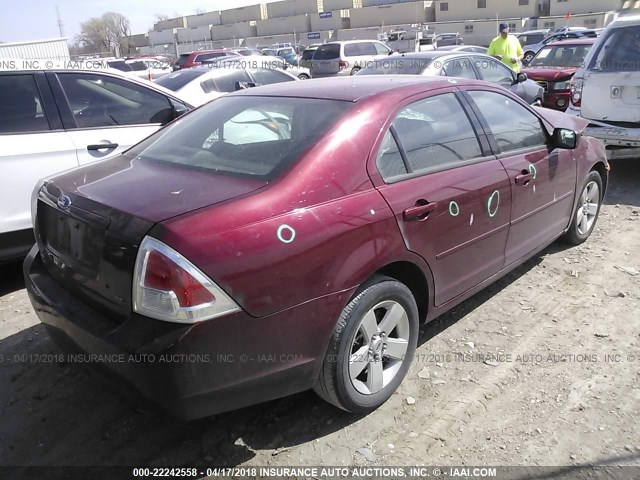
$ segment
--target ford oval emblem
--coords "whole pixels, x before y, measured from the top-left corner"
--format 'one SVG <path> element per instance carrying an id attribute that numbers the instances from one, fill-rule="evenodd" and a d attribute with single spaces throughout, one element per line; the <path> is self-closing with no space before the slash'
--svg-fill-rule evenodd
<path id="1" fill-rule="evenodd" d="M 69 197 L 65 195 L 61 195 L 57 200 L 57 204 L 59 208 L 64 209 L 66 209 L 70 207 L 71 203 L 72 203 L 70 198 Z"/>

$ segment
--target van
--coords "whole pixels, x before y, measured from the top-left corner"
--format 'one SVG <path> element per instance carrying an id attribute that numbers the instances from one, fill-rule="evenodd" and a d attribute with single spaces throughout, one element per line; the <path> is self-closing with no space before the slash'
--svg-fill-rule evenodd
<path id="1" fill-rule="evenodd" d="M 347 76 L 352 75 L 372 62 L 386 57 L 394 53 L 389 47 L 379 41 L 371 40 L 355 40 L 353 41 L 341 41 L 326 43 L 319 46 L 313 55 L 311 63 L 311 74 L 313 78 L 319 78 L 335 76 Z"/>

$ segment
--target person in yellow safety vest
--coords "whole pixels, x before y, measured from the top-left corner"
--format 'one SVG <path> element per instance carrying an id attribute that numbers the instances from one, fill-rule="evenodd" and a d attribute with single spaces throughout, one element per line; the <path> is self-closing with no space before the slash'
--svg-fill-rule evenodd
<path id="1" fill-rule="evenodd" d="M 520 62 L 523 57 L 523 52 L 522 47 L 517 37 L 509 34 L 509 25 L 505 23 L 501 23 L 499 26 L 500 35 L 492 40 L 488 49 L 487 54 L 492 56 L 500 60 L 518 74 L 520 71 Z"/>

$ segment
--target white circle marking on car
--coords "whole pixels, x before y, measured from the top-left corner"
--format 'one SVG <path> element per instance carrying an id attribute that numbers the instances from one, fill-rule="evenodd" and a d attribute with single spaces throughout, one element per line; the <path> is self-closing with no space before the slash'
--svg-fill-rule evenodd
<path id="1" fill-rule="evenodd" d="M 280 241 L 286 244 L 288 244 L 292 243 L 295 239 L 296 235 L 296 231 L 291 227 L 289 225 L 283 224 L 278 228 L 277 232 L 277 236 Z M 285 238 L 283 234 L 284 230 L 289 232 L 288 238 Z"/>

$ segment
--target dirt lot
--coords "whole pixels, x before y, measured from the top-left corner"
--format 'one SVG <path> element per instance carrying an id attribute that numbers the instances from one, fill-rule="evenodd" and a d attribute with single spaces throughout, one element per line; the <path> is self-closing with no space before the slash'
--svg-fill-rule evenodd
<path id="1" fill-rule="evenodd" d="M 24 290 L 19 266 L 0 269 L 0 465 L 428 465 L 573 465 L 604 462 L 640 466 L 640 273 L 640 161 L 613 164 L 611 183 L 595 233 L 585 245 L 571 249 L 557 243 L 496 284 L 424 328 L 416 359 L 400 390 L 381 409 L 363 418 L 350 416 L 322 402 L 311 392 L 191 423 L 179 423 L 165 417 L 140 412 L 106 389 L 98 378 L 73 365 L 20 362 L 15 355 L 59 352 L 34 315 Z"/>

